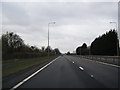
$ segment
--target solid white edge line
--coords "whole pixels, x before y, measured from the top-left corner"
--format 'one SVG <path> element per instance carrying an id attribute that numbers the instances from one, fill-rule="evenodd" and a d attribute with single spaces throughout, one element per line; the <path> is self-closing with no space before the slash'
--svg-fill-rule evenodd
<path id="1" fill-rule="evenodd" d="M 113 66 L 118 68 L 119 66 L 120 68 L 120 66 L 112 64 L 102 62 L 94 60 L 88 59 L 89 61 L 96 62 L 107 65 Z M 85 57 L 84 59 L 86 59 Z M 80 59 L 81 59 L 81 58 L 80 57 Z"/>
<path id="2" fill-rule="evenodd" d="M 120 67 L 120 66 L 119 66 L 112 64 L 102 62 L 98 61 L 95 61 L 99 63 L 108 65 L 116 67 Z"/>
<path id="3" fill-rule="evenodd" d="M 9 90 L 13 90 L 17 88 L 23 84 L 24 83 L 31 78 L 44 69 L 55 61 L 60 57 L 61 56 L 58 57 L 44 66 L 31 75 L 25 79 L 20 82 L 16 85 Z"/>

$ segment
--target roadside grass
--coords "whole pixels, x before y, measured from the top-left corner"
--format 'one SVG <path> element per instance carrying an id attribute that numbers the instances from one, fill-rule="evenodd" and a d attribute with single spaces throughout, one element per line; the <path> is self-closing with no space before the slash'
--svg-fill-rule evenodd
<path id="1" fill-rule="evenodd" d="M 25 59 L 10 59 L 8 60 L 3 60 L 2 62 L 3 64 L 8 63 L 12 63 L 17 61 L 21 61 Z"/>
<path id="2" fill-rule="evenodd" d="M 27 68 L 31 67 L 35 65 L 38 65 L 44 62 L 55 59 L 57 56 L 50 56 L 48 60 L 48 57 L 42 57 L 36 58 L 26 59 L 22 59 L 20 63 L 19 61 L 21 60 L 13 60 L 3 61 L 3 64 L 4 64 L 8 63 L 6 64 L 11 63 L 13 62 L 13 64 L 9 65 L 3 65 L 2 67 L 2 77 L 7 76 L 13 73 L 18 72 L 21 70 L 23 70 Z"/>

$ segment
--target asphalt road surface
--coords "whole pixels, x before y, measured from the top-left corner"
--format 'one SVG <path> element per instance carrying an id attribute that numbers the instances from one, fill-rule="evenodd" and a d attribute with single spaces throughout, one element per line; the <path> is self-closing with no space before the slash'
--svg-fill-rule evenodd
<path id="1" fill-rule="evenodd" d="M 65 56 L 60 56 L 53 62 L 41 71 L 39 72 L 28 80 L 22 84 L 17 84 L 17 86 L 20 86 L 16 88 L 118 88 L 118 67 L 111 66 L 109 65 L 103 64 L 93 61 L 76 57 L 75 57 L 64 55 Z"/>

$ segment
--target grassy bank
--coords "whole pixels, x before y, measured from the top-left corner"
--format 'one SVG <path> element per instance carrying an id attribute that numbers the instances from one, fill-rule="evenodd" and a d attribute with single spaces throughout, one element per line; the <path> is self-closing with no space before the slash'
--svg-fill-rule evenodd
<path id="1" fill-rule="evenodd" d="M 11 60 L 3 61 L 2 70 L 2 74 L 3 78 L 5 76 L 11 75 L 10 74 L 18 72 L 25 69 L 33 66 L 38 65 L 47 61 L 55 59 L 57 56 L 50 56 L 48 60 L 48 57 L 42 57 L 36 58 L 24 59 L 18 60 L 20 59 Z"/>

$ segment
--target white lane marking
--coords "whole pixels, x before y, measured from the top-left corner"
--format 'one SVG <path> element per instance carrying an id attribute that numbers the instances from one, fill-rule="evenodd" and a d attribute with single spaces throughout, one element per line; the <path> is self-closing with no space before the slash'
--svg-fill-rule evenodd
<path id="1" fill-rule="evenodd" d="M 102 64 L 113 66 L 116 67 L 120 67 L 120 66 L 119 66 L 112 64 L 101 62 L 99 61 L 95 61 Z"/>
<path id="2" fill-rule="evenodd" d="M 72 63 L 74 63 L 73 61 Z"/>
<path id="3" fill-rule="evenodd" d="M 22 81 L 20 82 L 16 85 L 9 90 L 13 90 L 17 88 L 23 84 L 24 83 L 31 78 L 44 69 L 52 63 L 57 60 L 60 56 L 58 57 L 52 61 L 41 68 L 31 75 Z"/>
<path id="4" fill-rule="evenodd" d="M 89 75 L 92 77 L 93 79 L 93 75 Z"/>
<path id="5" fill-rule="evenodd" d="M 78 67 L 82 70 L 84 70 L 84 68 L 82 67 Z"/>

